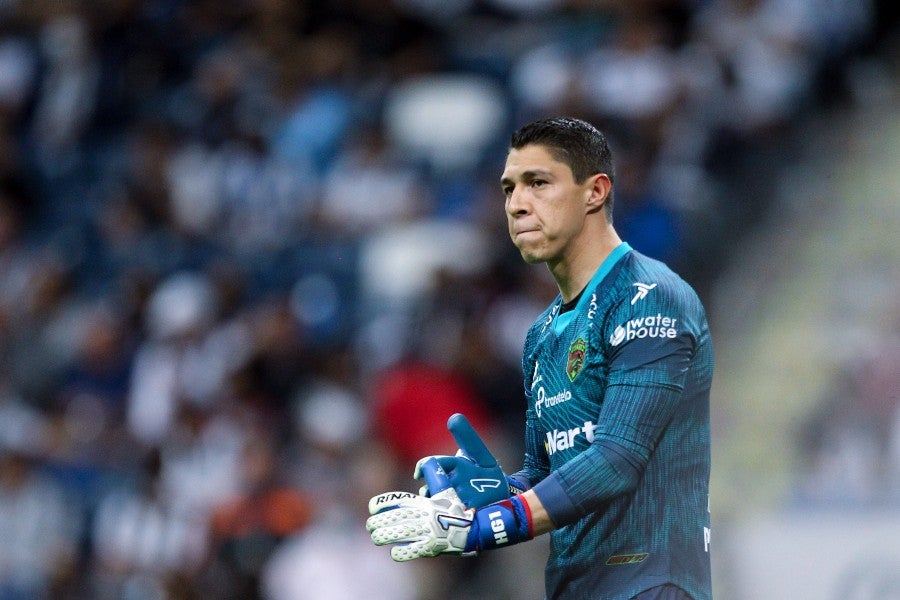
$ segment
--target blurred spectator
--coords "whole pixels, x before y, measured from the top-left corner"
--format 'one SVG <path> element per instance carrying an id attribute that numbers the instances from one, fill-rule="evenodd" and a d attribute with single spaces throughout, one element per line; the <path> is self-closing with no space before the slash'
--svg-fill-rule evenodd
<path id="1" fill-rule="evenodd" d="M 92 46 L 88 23 L 79 15 L 73 13 L 61 15 L 48 21 L 41 30 L 39 39 L 45 65 L 33 120 L 33 136 L 39 165 L 51 179 L 65 174 L 76 166 L 78 159 L 79 143 L 93 114 L 96 104 L 99 74 L 97 57 Z"/>
<path id="2" fill-rule="evenodd" d="M 395 455 L 401 464 L 414 465 L 419 458 L 431 454 L 452 454 L 456 452 L 455 442 L 445 426 L 449 417 L 458 412 L 465 414 L 476 429 L 487 433 L 491 429 L 489 416 L 471 384 L 462 374 L 420 361 L 413 357 L 390 368 L 380 375 L 373 393 L 373 428 L 377 436 Z"/>
<path id="3" fill-rule="evenodd" d="M 14 265 L 13 275 L 21 278 L 13 282 L 14 301 L 5 305 L 13 324 L 10 333 L 12 346 L 16 349 L 8 366 L 14 383 L 28 400 L 46 408 L 50 408 L 56 386 L 74 347 L 69 336 L 73 331 L 77 317 L 73 310 L 73 274 L 55 252 L 42 249 L 34 253 L 27 251 L 17 257 L 22 260 Z"/>
<path id="4" fill-rule="evenodd" d="M 605 121 L 611 124 L 614 132 L 626 129 L 624 137 L 634 139 L 652 148 L 658 143 L 659 131 L 665 120 L 674 110 L 680 94 L 676 55 L 667 44 L 665 27 L 663 23 L 636 14 L 633 18 L 626 18 L 609 41 L 605 40 L 584 58 L 581 67 L 584 74 L 582 81 L 585 104 Z"/>
<path id="5" fill-rule="evenodd" d="M 215 290 L 206 276 L 184 272 L 175 274 L 160 284 L 151 297 L 147 309 L 146 321 L 149 337 L 138 349 L 134 365 L 127 414 L 129 426 L 138 439 L 151 444 L 159 442 L 165 435 L 183 403 L 206 408 L 221 394 L 228 376 L 248 358 L 250 347 L 249 335 L 239 323 L 216 323 L 218 316 Z"/>
<path id="6" fill-rule="evenodd" d="M 580 100 L 577 72 L 578 65 L 576 59 L 560 41 L 552 41 L 525 51 L 513 65 L 511 75 L 511 87 L 516 101 L 527 115 L 552 113 L 559 108 L 569 106 L 574 101 Z M 567 113 L 572 111 L 562 110 Z"/>
<path id="7" fill-rule="evenodd" d="M 125 433 L 125 412 L 134 342 L 121 317 L 109 305 L 99 304 L 85 308 L 79 317 L 78 330 L 70 335 L 75 341 L 75 352 L 59 379 L 52 404 L 60 419 L 63 433 L 56 441 L 58 458 L 77 463 L 107 467 L 121 466 L 121 461 L 129 459 L 117 447 Z"/>
<path id="8" fill-rule="evenodd" d="M 319 516 L 311 525 L 279 546 L 262 572 L 264 596 L 269 600 L 349 600 L 362 597 L 378 600 L 412 600 L 425 597 L 421 591 L 423 584 L 413 570 L 398 568 L 386 553 L 371 544 L 369 536 L 358 527 L 359 519 L 365 517 L 368 499 L 393 485 L 398 464 L 374 443 L 345 441 L 344 451 L 330 476 L 352 485 L 343 485 L 341 493 L 316 499 Z"/>
<path id="9" fill-rule="evenodd" d="M 638 251 L 673 265 L 678 261 L 679 250 L 682 246 L 681 215 L 677 212 L 675 202 L 671 196 L 671 188 L 655 180 L 653 169 L 639 158 L 625 154 L 617 163 L 614 217 L 623 238 L 629 240 L 629 244 Z"/>
<path id="10" fill-rule="evenodd" d="M 804 461 L 801 466 L 798 500 L 810 505 L 868 507 L 896 503 L 897 497 L 896 475 L 900 470 L 898 451 L 900 404 L 900 377 L 896 368 L 900 346 L 890 340 L 872 345 L 878 350 L 856 363 L 845 365 L 830 388 L 830 395 L 818 405 L 815 413 L 806 422 L 801 436 Z"/>
<path id="11" fill-rule="evenodd" d="M 240 488 L 240 479 L 242 450 L 254 423 L 241 422 L 239 418 L 223 407 L 218 410 L 187 404 L 180 406 L 176 421 L 160 444 L 161 467 L 158 485 L 167 503 L 179 511 L 198 515 L 202 518 L 208 515 L 222 499 L 235 493 Z M 204 485 L 196 485 L 201 480 Z"/>
<path id="12" fill-rule="evenodd" d="M 270 145 L 275 157 L 289 164 L 301 166 L 311 165 L 316 173 L 322 173 L 334 158 L 353 119 L 353 99 L 348 88 L 348 76 L 356 60 L 356 46 L 353 39 L 335 26 L 303 41 L 283 60 L 276 97 L 281 101 L 281 108 L 270 132 Z"/>
<path id="13" fill-rule="evenodd" d="M 418 76 L 397 84 L 386 99 L 385 122 L 389 136 L 400 150 L 409 153 L 424 165 L 440 174 L 466 172 L 476 166 L 492 141 L 499 135 L 506 116 L 506 106 L 502 90 L 490 79 L 473 75 L 448 74 Z"/>
<path id="14" fill-rule="evenodd" d="M 359 444 L 364 444 L 371 433 L 371 413 L 357 389 L 354 356 L 350 347 L 339 347 L 331 350 L 328 355 L 316 359 L 310 375 L 297 389 L 290 408 L 290 427 L 288 448 L 291 454 L 291 477 L 296 486 L 305 490 L 314 497 L 321 514 L 333 504 L 342 502 L 347 490 L 346 464 Z"/>
<path id="15" fill-rule="evenodd" d="M 241 458 L 240 487 L 236 493 L 219 501 L 213 511 L 211 519 L 211 557 L 213 561 L 210 587 L 216 588 L 215 597 L 245 599 L 261 597 L 258 579 L 266 562 L 283 540 L 307 526 L 311 520 L 314 509 L 312 503 L 301 493 L 279 481 L 279 458 L 272 443 L 257 439 L 250 439 L 245 446 Z"/>
<path id="16" fill-rule="evenodd" d="M 319 182 L 305 164 L 290 164 L 264 153 L 258 146 L 258 140 L 242 142 L 236 140 L 212 150 L 195 141 L 174 151 L 165 171 L 171 202 L 171 216 L 175 226 L 186 234 L 221 242 L 248 253 L 270 249 L 278 250 L 287 247 L 308 230 L 308 222 L 313 212 Z"/>
<path id="17" fill-rule="evenodd" d="M 83 523 L 79 505 L 66 498 L 60 486 L 39 471 L 35 459 L 17 451 L 5 448 L 0 451 L 0 537 L 3 541 L 0 551 L 0 596 L 12 600 L 51 597 L 56 585 L 68 579 L 78 559 L 78 541 Z"/>
<path id="18" fill-rule="evenodd" d="M 21 309 L 15 301 L 23 297 L 32 265 L 32 253 L 25 243 L 25 220 L 24 205 L 25 199 L 0 187 L 0 267 L 0 305 L 5 313 L 17 314 Z"/>
<path id="19" fill-rule="evenodd" d="M 151 451 L 140 456 L 141 467 L 134 480 L 122 479 L 101 499 L 94 518 L 91 536 L 94 547 L 95 570 L 91 574 L 90 588 L 95 597 L 127 597 L 134 593 L 140 597 L 167 597 L 170 591 L 181 579 L 193 577 L 206 555 L 208 544 L 208 529 L 205 518 L 201 515 L 180 509 L 169 502 L 160 486 L 160 458 L 157 452 Z"/>
<path id="20" fill-rule="evenodd" d="M 268 600 L 316 598 L 337 600 L 362 596 L 376 598 L 418 598 L 419 581 L 411 571 L 397 568 L 390 559 L 373 546 L 367 534 L 358 528 L 359 519 L 365 515 L 369 497 L 393 486 L 406 485 L 398 480 L 398 468 L 403 464 L 374 437 L 370 429 L 371 413 L 355 391 L 354 356 L 351 347 L 335 348 L 329 356 L 317 359 L 313 376 L 299 388 L 293 404 L 293 432 L 289 449 L 290 478 L 315 507 L 312 522 L 277 547 L 262 573 L 263 589 Z M 346 556 L 354 556 L 354 561 L 345 561 Z"/>
<path id="21" fill-rule="evenodd" d="M 335 161 L 325 179 L 320 212 L 324 227 L 345 235 L 371 234 L 388 225 L 411 220 L 428 212 L 428 191 L 415 167 L 392 147 L 380 129 L 373 127 L 363 129 L 350 136 L 345 149 Z"/>
<path id="22" fill-rule="evenodd" d="M 12 133 L 21 123 L 20 119 L 33 97 L 38 79 L 38 54 L 36 49 L 27 37 L 22 35 L 3 35 L 4 31 L 0 24 L 0 134 Z M 6 20 L 0 15 L 0 22 Z"/>
<path id="23" fill-rule="evenodd" d="M 708 5 L 696 15 L 697 38 L 709 45 L 709 50 L 720 62 L 727 75 L 729 95 L 727 99 L 727 112 L 731 117 L 729 127 L 751 134 L 782 125 L 796 113 L 808 94 L 814 73 L 809 34 L 812 29 L 810 19 L 813 3 L 772 0 L 727 0 Z"/>

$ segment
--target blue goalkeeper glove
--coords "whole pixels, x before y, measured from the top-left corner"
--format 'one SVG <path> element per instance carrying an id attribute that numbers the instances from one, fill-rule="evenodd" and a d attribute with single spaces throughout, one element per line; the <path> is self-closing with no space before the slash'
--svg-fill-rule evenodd
<path id="1" fill-rule="evenodd" d="M 367 519 L 366 526 L 375 545 L 395 544 L 390 551 L 392 560 L 399 562 L 445 554 L 473 556 L 482 551 L 501 547 L 532 539 L 533 531 L 530 510 L 526 501 L 519 495 L 479 509 L 466 508 L 451 486 L 434 497 L 426 497 L 407 492 L 390 492 L 373 497 L 368 504 L 371 516 Z"/>
<path id="2" fill-rule="evenodd" d="M 439 491 L 431 480 L 430 473 L 438 464 L 461 500 L 467 507 L 478 508 L 506 499 L 525 490 L 526 486 L 505 474 L 484 442 L 463 414 L 455 413 L 448 421 L 448 428 L 460 448 L 455 456 L 440 455 L 424 457 L 417 462 L 413 475 L 415 479 L 422 479 L 426 482 L 421 493 L 426 496 L 433 496 Z"/>

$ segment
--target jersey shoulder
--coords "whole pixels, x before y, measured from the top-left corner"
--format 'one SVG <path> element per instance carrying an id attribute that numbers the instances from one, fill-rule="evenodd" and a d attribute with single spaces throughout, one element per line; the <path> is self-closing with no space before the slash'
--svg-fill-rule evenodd
<path id="1" fill-rule="evenodd" d="M 684 294 L 695 296 L 693 288 L 679 275 L 664 263 L 633 250 L 625 258 L 616 283 L 624 288 L 628 288 L 641 298 L 647 297 L 642 288 L 654 289 L 659 288 L 659 292 Z"/>
<path id="2" fill-rule="evenodd" d="M 602 308 L 598 317 L 599 331 L 595 331 L 596 343 L 616 345 L 616 340 L 633 327 L 637 332 L 645 324 L 655 327 L 665 327 L 661 330 L 671 335 L 678 331 L 688 333 L 693 337 L 700 337 L 708 327 L 704 308 L 694 289 L 676 273 L 664 263 L 632 250 L 623 259 L 622 264 L 615 277 L 604 290 L 598 290 L 598 305 Z"/>
<path id="3" fill-rule="evenodd" d="M 632 250 L 623 260 L 623 264 L 609 290 L 605 303 L 612 309 L 627 307 L 634 307 L 638 310 L 657 308 L 674 308 L 691 311 L 703 311 L 702 303 L 692 286 L 688 283 L 663 262 L 651 258 Z"/>

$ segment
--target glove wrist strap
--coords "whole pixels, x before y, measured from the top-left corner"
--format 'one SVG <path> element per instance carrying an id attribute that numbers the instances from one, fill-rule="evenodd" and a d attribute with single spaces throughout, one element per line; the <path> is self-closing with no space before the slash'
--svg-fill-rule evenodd
<path id="1" fill-rule="evenodd" d="M 529 540 L 534 538 L 531 512 L 527 502 L 520 494 L 507 499 L 500 501 L 477 510 L 474 515 L 473 522 L 466 544 L 465 552 L 487 550 L 507 546 Z"/>

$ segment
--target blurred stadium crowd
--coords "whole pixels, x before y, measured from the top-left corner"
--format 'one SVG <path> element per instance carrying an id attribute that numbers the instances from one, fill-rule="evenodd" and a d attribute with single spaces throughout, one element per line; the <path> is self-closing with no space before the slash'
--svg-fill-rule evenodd
<path id="1" fill-rule="evenodd" d="M 280 0 L 4 0 L 0 2 L 0 541 L 0 598 L 438 598 L 503 597 L 503 577 L 541 579 L 538 568 L 445 581 L 423 566 L 392 566 L 386 552 L 372 547 L 362 526 L 368 496 L 391 488 L 414 489 L 411 466 L 422 454 L 454 451 L 444 425 L 451 412 L 464 412 L 489 436 L 506 465 L 519 466 L 520 347 L 525 328 L 556 293 L 543 269 L 525 269 L 507 240 L 497 180 L 511 129 L 533 118 L 562 113 L 588 118 L 609 133 L 618 159 L 615 223 L 633 246 L 676 267 L 703 294 L 714 282 L 737 238 L 752 228 L 772 200 L 769 183 L 789 157 L 794 123 L 806 112 L 854 100 L 865 63 L 885 38 L 887 2 L 776 0 L 334 0 L 327 2 Z M 444 568 L 473 574 L 481 567 L 444 562 Z"/>

